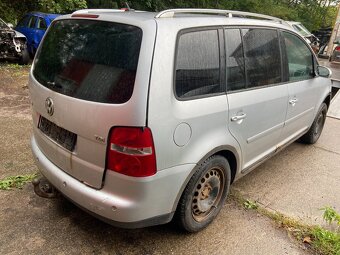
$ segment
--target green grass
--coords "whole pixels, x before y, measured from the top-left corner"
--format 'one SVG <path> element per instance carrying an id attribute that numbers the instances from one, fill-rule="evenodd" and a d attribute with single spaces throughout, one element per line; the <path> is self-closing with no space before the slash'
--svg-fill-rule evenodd
<path id="1" fill-rule="evenodd" d="M 3 63 L 5 64 L 1 64 L 0 67 L 10 69 L 16 69 L 18 70 L 32 66 L 30 65 L 20 65 L 17 63 Z"/>
<path id="2" fill-rule="evenodd" d="M 238 192 L 232 191 L 231 198 L 244 208 L 248 210 L 250 209 L 254 210 L 260 214 L 267 217 L 271 219 L 279 226 L 285 229 L 300 243 L 304 243 L 319 254 L 326 255 L 340 255 L 340 227 L 335 231 L 327 230 L 319 226 L 311 226 L 303 223 L 299 221 L 286 216 L 278 212 L 269 210 L 266 208 L 260 205 L 255 201 L 243 198 Z M 324 210 L 323 217 L 327 223 L 331 224 L 334 222 L 340 226 L 340 215 L 331 207 L 325 207 L 320 210 Z"/>
<path id="3" fill-rule="evenodd" d="M 25 184 L 32 181 L 37 175 L 38 174 L 26 174 L 28 175 L 23 175 L 11 176 L 0 180 L 0 190 L 9 190 L 13 188 L 17 188 L 22 189 Z"/>
<path id="4" fill-rule="evenodd" d="M 312 245 L 314 249 L 318 251 L 322 254 L 329 255 L 340 255 L 340 233 L 327 230 L 324 229 L 318 226 L 312 228 L 311 234 L 312 238 Z"/>

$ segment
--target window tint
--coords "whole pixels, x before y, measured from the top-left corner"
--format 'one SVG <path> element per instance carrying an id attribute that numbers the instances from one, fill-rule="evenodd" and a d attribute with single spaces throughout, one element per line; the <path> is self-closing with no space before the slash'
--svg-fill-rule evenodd
<path id="1" fill-rule="evenodd" d="M 133 92 L 138 61 L 142 38 L 142 30 L 138 27 L 110 22 L 104 22 L 89 20 L 61 20 L 55 22 L 45 37 L 39 51 L 36 55 L 33 72 L 34 77 L 44 86 L 52 90 L 65 95 L 85 100 L 106 103 L 123 103 L 129 100 Z"/>
<path id="2" fill-rule="evenodd" d="M 25 16 L 24 18 L 19 21 L 17 26 L 20 27 L 26 26 L 28 21 L 30 17 L 29 16 Z"/>
<path id="3" fill-rule="evenodd" d="M 243 49 L 240 31 L 239 29 L 226 29 L 225 32 L 226 50 L 227 64 L 226 68 L 227 76 L 227 91 L 239 90 L 245 88 L 245 70 L 243 53 Z"/>
<path id="4" fill-rule="evenodd" d="M 34 28 L 35 26 L 35 22 L 36 24 L 37 17 L 33 16 L 32 16 L 29 21 L 28 26 L 30 28 Z"/>
<path id="5" fill-rule="evenodd" d="M 278 35 L 276 30 L 266 29 L 259 29 L 242 29 L 244 50 L 245 54 L 245 60 L 247 83 L 247 87 L 254 87 L 278 83 L 281 82 L 281 59 L 280 52 Z"/>
<path id="6" fill-rule="evenodd" d="M 314 77 L 313 70 L 313 56 L 311 52 L 305 43 L 301 39 L 296 36 L 292 34 L 287 32 L 283 32 L 286 50 L 287 59 L 288 63 L 289 75 L 289 81 L 295 81 L 313 78 Z"/>
<path id="7" fill-rule="evenodd" d="M 45 30 L 47 27 L 45 20 L 43 18 L 39 18 L 38 21 L 37 28 L 40 29 Z"/>
<path id="8" fill-rule="evenodd" d="M 176 81 L 175 85 L 176 93 L 179 98 L 185 98 L 216 93 L 224 91 L 220 83 L 220 67 L 218 35 L 217 30 L 209 30 L 205 31 L 201 31 L 185 33 L 179 37 L 176 62 Z"/>

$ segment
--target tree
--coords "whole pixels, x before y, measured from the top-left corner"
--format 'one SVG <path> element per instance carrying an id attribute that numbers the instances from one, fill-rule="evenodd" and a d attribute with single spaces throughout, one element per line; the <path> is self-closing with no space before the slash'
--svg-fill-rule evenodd
<path id="1" fill-rule="evenodd" d="M 80 9 L 87 8 L 87 4 L 86 0 L 39 0 L 35 1 L 29 0 L 0 0 L 1 18 L 8 22 L 15 24 L 18 19 L 19 19 L 26 13 L 34 11 L 40 11 L 50 13 L 69 13 L 75 10 Z"/>
<path id="2" fill-rule="evenodd" d="M 69 13 L 74 11 L 78 9 L 82 9 L 87 8 L 87 4 L 86 0 L 38 0 L 37 2 L 40 10 L 44 12 L 59 13 Z"/>

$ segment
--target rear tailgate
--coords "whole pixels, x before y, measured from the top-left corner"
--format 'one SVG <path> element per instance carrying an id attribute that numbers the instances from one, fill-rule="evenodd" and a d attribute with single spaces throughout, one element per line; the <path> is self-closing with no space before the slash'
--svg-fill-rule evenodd
<path id="1" fill-rule="evenodd" d="M 39 147 L 45 155 L 50 160 L 61 169 L 82 182 L 95 188 L 101 188 L 105 167 L 107 142 L 110 129 L 114 126 L 145 126 L 148 85 L 152 55 L 155 32 L 155 22 L 149 21 L 142 22 L 132 21 L 126 25 L 126 17 L 117 18 L 117 22 L 101 21 L 105 19 L 113 19 L 104 15 L 100 21 L 87 19 L 60 19 L 53 23 L 45 37 L 35 59 L 30 76 L 29 86 L 33 107 L 34 137 Z"/>

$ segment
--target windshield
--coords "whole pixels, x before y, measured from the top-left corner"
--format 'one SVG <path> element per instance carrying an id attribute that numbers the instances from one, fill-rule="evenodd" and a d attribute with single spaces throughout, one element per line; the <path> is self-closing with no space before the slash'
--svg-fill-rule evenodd
<path id="1" fill-rule="evenodd" d="M 294 24 L 293 26 L 294 30 L 295 30 L 301 34 L 303 36 L 309 36 L 311 35 L 311 31 L 310 33 L 307 28 L 306 28 L 300 23 L 298 24 Z"/>
<path id="2" fill-rule="evenodd" d="M 129 100 L 132 94 L 134 85 L 142 37 L 142 29 L 131 25 L 99 21 L 73 19 L 75 20 L 60 20 L 52 24 L 51 28 L 45 37 L 41 48 L 36 57 L 33 72 L 34 77 L 44 86 L 52 90 L 65 95 L 85 100 L 106 103 L 123 103 Z"/>
<path id="3" fill-rule="evenodd" d="M 5 22 L 1 19 L 0 20 L 0 29 L 9 29 L 9 28 Z"/>

